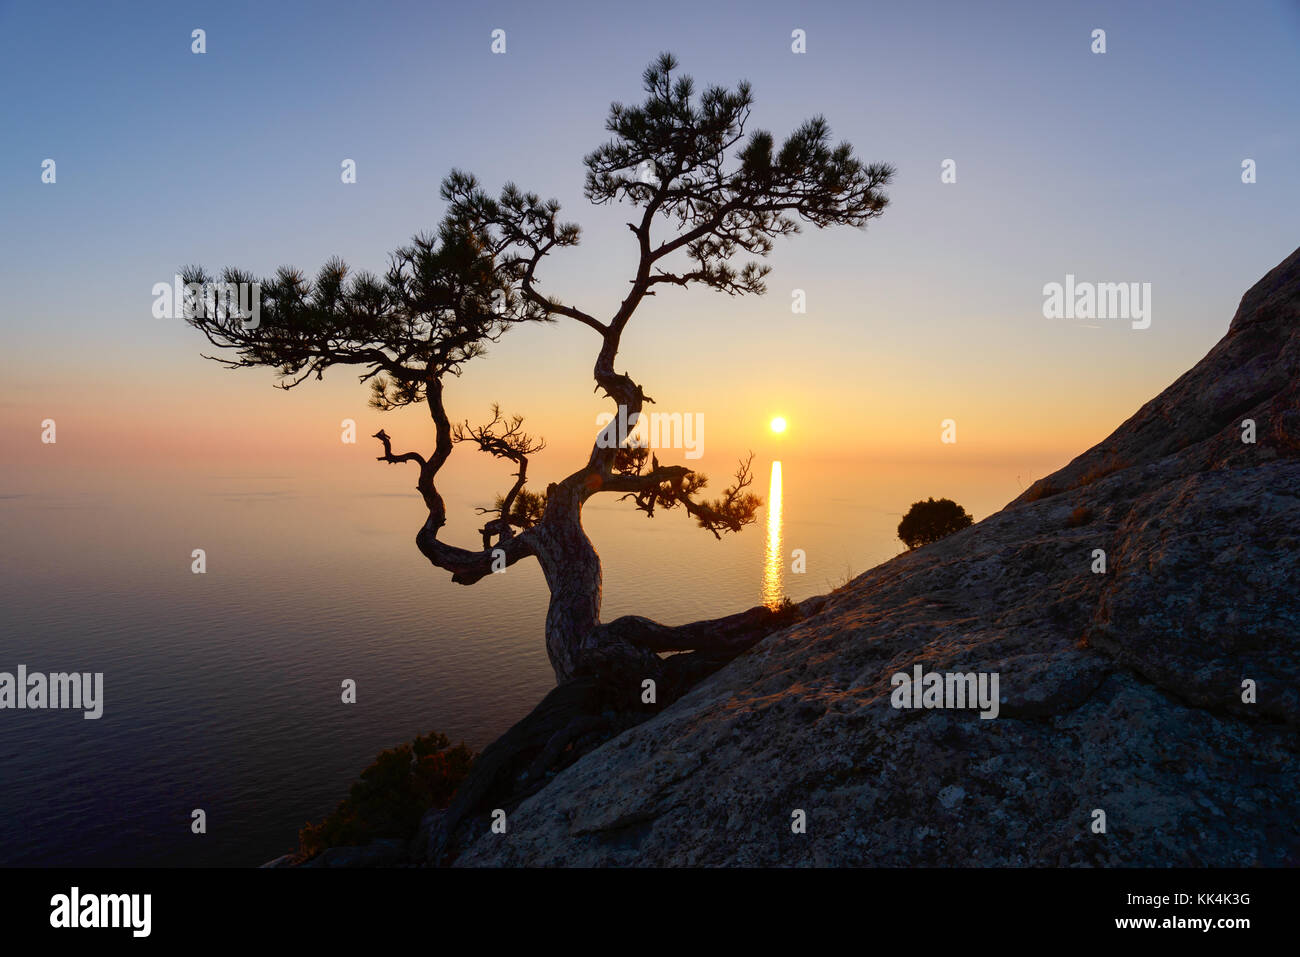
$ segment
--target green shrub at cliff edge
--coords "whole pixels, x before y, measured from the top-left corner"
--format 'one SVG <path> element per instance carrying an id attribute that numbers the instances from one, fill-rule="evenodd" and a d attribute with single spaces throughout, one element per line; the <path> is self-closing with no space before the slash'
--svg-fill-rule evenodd
<path id="1" fill-rule="evenodd" d="M 445 735 L 434 732 L 381 753 L 352 786 L 349 795 L 319 824 L 308 823 L 299 831 L 300 849 L 307 855 L 314 855 L 328 847 L 364 844 L 378 838 L 407 838 L 416 830 L 424 813 L 431 808 L 447 806 L 460 783 L 465 779 L 477 755 L 462 743 L 453 747 Z"/>

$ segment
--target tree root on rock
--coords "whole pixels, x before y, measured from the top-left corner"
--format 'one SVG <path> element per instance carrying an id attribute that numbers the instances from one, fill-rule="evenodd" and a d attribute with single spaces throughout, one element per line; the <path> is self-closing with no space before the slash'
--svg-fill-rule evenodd
<path id="1" fill-rule="evenodd" d="M 416 845 L 429 866 L 446 866 L 453 862 L 461 850 L 489 828 L 493 810 L 503 809 L 507 814 L 586 753 L 658 713 L 744 651 L 776 631 L 821 609 L 818 598 L 797 606 L 790 605 L 775 611 L 762 605 L 731 616 L 673 627 L 637 616 L 625 616 L 594 629 L 579 673 L 550 691 L 532 711 L 482 752 L 445 813 L 431 820 L 427 832 L 417 835 Z M 654 703 L 644 703 L 645 680 L 655 681 Z"/>

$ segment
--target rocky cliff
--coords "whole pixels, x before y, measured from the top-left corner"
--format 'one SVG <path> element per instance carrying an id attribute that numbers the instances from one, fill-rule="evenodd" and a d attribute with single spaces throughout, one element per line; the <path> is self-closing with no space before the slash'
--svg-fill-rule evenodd
<path id="1" fill-rule="evenodd" d="M 493 834 L 480 823 L 460 843 L 457 865 L 1297 865 L 1300 859 L 1300 393 L 1300 253 L 1299 249 L 1246 293 L 1224 339 L 1203 360 L 1100 443 L 984 522 L 869 571 L 698 684 L 666 709 L 586 753 L 509 811 L 506 834 Z M 970 709 L 894 707 L 892 677 L 922 672 L 998 674 L 1000 700 L 996 719 Z M 797 810 L 806 816 L 806 833 L 796 833 Z"/>

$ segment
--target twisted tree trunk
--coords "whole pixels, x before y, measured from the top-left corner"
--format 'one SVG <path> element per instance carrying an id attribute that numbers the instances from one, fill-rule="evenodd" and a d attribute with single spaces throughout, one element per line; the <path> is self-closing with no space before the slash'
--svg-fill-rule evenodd
<path id="1" fill-rule="evenodd" d="M 541 565 L 551 595 L 546 620 L 546 647 L 558 682 L 563 682 L 576 674 L 590 635 L 599 623 L 602 594 L 602 571 L 599 557 L 581 524 L 583 493 L 567 482 L 549 485 L 545 512 L 542 522 L 526 533 L 531 539 L 532 548 Z"/>
<path id="2" fill-rule="evenodd" d="M 477 430 L 454 429 L 444 406 L 442 380 L 432 376 L 425 384 L 425 397 L 435 429 L 436 445 L 430 458 L 415 452 L 393 454 L 390 438 L 381 430 L 376 436 L 384 446 L 383 462 L 416 462 L 421 470 L 417 484 L 429 513 L 415 540 L 420 551 L 435 566 L 451 572 L 453 582 L 470 585 L 531 555 L 540 562 L 551 595 L 546 620 L 546 649 L 559 684 L 596 669 L 617 669 L 651 678 L 660 673 L 658 652 L 693 650 L 736 654 L 746 642 L 730 647 L 730 641 L 700 628 L 678 630 L 642 619 L 622 621 L 618 628 L 601 627 L 602 575 L 601 560 L 582 526 L 581 509 L 588 498 L 603 491 L 637 498 L 637 505 L 653 515 L 655 503 L 668 496 L 717 535 L 717 527 L 740 528 L 740 521 L 682 493 L 682 483 L 691 473 L 686 467 L 653 465 L 649 472 L 616 470 L 618 451 L 626 440 L 612 422 L 594 445 L 585 466 L 547 488 L 544 510 L 537 521 L 510 517 L 510 503 L 523 487 L 530 440 L 513 432 L 514 445 L 488 427 Z M 436 477 L 457 442 L 468 436 L 496 455 L 514 460 L 519 467 L 516 484 L 499 508 L 500 515 L 482 528 L 483 548 L 471 551 L 441 541 L 439 535 L 446 522 L 446 506 L 436 487 Z M 608 333 L 595 370 L 596 382 L 617 404 L 620 423 L 634 425 L 649 397 L 627 376 L 612 370 L 621 323 L 614 323 Z M 743 479 L 739 472 L 736 493 L 749 482 L 746 464 Z M 748 640 L 752 630 L 749 621 L 740 630 Z"/>

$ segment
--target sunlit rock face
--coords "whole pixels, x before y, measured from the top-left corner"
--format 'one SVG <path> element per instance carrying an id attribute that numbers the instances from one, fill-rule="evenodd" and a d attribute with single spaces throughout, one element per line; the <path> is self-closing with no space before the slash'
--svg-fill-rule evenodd
<path id="1" fill-rule="evenodd" d="M 772 635 L 660 714 L 589 753 L 510 813 L 507 834 L 485 834 L 460 853 L 459 865 L 1300 865 L 1300 377 L 1300 249 L 1247 292 L 1225 338 L 1198 364 L 1099 444 L 980 524 L 876 567 L 830 597 L 819 613 Z M 990 720 L 974 709 L 894 707 L 894 674 L 924 672 L 998 674 L 999 714 Z"/>

